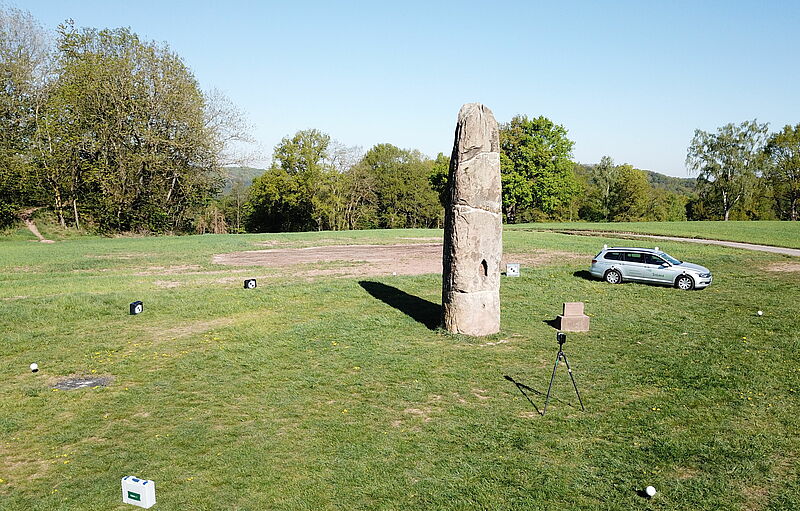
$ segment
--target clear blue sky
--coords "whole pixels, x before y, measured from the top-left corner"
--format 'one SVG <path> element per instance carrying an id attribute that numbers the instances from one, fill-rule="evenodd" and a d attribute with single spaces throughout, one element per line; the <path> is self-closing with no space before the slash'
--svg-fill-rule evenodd
<path id="1" fill-rule="evenodd" d="M 517 114 L 544 115 L 568 129 L 577 162 L 592 163 L 609 154 L 615 161 L 685 178 L 685 152 L 696 128 L 711 131 L 724 124 L 757 118 L 775 130 L 800 121 L 800 1 L 672 1 L 499 2 L 447 1 L 231 1 L 13 0 L 9 4 L 29 11 L 48 29 L 71 17 L 77 25 L 101 28 L 127 26 L 146 39 L 167 42 L 192 69 L 204 89 L 219 88 L 247 114 L 267 155 L 281 138 L 301 129 L 318 128 L 345 144 L 368 148 L 383 141 L 431 155 L 451 150 L 456 115 L 462 103 L 477 101 L 488 105 L 501 123 Z"/>

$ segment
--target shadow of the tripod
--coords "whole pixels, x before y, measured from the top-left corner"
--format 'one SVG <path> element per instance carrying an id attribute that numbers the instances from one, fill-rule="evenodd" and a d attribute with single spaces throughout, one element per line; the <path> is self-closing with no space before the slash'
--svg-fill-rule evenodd
<path id="1" fill-rule="evenodd" d="M 541 415 L 541 412 L 538 408 L 536 404 L 530 397 L 526 391 L 535 393 L 540 395 L 544 394 L 522 383 L 515 380 L 510 376 L 504 375 L 505 379 L 513 383 L 517 388 L 530 403 L 533 406 L 537 413 Z"/>
<path id="2" fill-rule="evenodd" d="M 504 375 L 504 379 L 514 384 L 517 388 L 534 408 L 539 415 L 543 415 L 542 411 L 538 407 L 528 394 L 530 392 L 544 397 L 546 394 L 531 387 L 523 383 L 517 381 L 512 377 L 508 375 Z M 559 402 L 560 403 L 575 408 L 571 403 L 562 401 L 556 397 L 551 395 L 550 400 Z"/>

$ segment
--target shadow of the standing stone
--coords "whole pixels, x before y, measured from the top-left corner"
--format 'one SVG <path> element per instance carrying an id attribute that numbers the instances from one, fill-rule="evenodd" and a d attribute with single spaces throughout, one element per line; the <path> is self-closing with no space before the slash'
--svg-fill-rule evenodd
<path id="1" fill-rule="evenodd" d="M 397 288 L 379 282 L 369 281 L 360 281 L 359 284 L 372 296 L 397 309 L 428 328 L 435 331 L 441 324 L 441 306 L 427 300 L 409 294 Z"/>

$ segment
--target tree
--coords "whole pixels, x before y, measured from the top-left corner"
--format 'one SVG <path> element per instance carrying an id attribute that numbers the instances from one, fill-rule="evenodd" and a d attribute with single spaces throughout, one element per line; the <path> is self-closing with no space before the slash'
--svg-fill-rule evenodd
<path id="1" fill-rule="evenodd" d="M 766 146 L 766 152 L 769 162 L 765 172 L 765 176 L 770 185 L 773 198 L 780 217 L 784 219 L 797 220 L 800 216 L 800 124 L 793 126 L 787 125 L 779 132 L 771 135 Z"/>
<path id="2" fill-rule="evenodd" d="M 510 122 L 500 126 L 501 168 L 503 188 L 503 205 L 506 218 L 509 222 L 516 222 L 526 210 L 536 209 L 546 215 L 552 215 L 561 207 L 568 206 L 572 197 L 579 191 L 572 172 L 571 152 L 574 143 L 568 139 L 566 129 L 541 116 L 530 120 L 525 115 L 517 115 Z"/>
<path id="3" fill-rule="evenodd" d="M 353 174 L 361 177 L 360 182 L 369 186 L 370 193 L 366 205 L 373 211 L 372 226 L 382 228 L 431 227 L 442 225 L 443 212 L 438 195 L 431 186 L 429 181 L 433 167 L 433 162 L 425 157 L 418 151 L 401 149 L 390 144 L 378 144 L 365 153 L 364 157 L 353 169 Z"/>
<path id="4" fill-rule="evenodd" d="M 48 88 L 46 100 L 37 115 L 32 147 L 41 187 L 49 191 L 49 201 L 62 224 L 69 222 L 77 227 L 86 222 L 102 231 L 140 230 L 149 231 L 186 230 L 197 217 L 196 212 L 207 207 L 221 183 L 220 166 L 224 147 L 233 137 L 222 128 L 231 125 L 218 121 L 223 114 L 210 112 L 212 106 L 201 91 L 194 77 L 179 57 L 166 46 L 142 41 L 128 29 L 98 30 L 87 28 L 77 30 L 69 23 L 58 29 L 58 54 L 54 79 Z"/>
<path id="5" fill-rule="evenodd" d="M 248 222 L 249 230 L 272 232 L 335 229 L 342 223 L 337 216 L 342 208 L 337 206 L 340 198 L 338 172 L 331 153 L 332 141 L 329 135 L 315 129 L 297 131 L 292 137 L 285 137 L 275 146 L 272 166 L 267 172 L 254 180 L 249 201 L 252 213 Z"/>
<path id="6" fill-rule="evenodd" d="M 662 189 L 652 187 L 651 192 L 651 198 L 648 202 L 645 220 L 664 222 L 662 221 L 682 221 L 687 220 L 686 208 L 689 198 L 686 196 Z"/>
<path id="7" fill-rule="evenodd" d="M 765 160 L 763 150 L 768 124 L 759 124 L 755 120 L 742 122 L 739 126 L 730 123 L 720 128 L 714 135 L 697 129 L 687 152 L 686 164 L 690 170 L 698 173 L 697 181 L 701 194 L 706 196 L 718 206 L 725 221 L 729 219 L 731 210 L 746 197 L 756 177 L 763 169 Z"/>
<path id="8" fill-rule="evenodd" d="M 438 194 L 440 203 L 445 207 L 447 207 L 447 197 L 449 173 L 450 161 L 450 157 L 440 152 L 432 164 L 431 173 L 429 176 L 429 182 L 434 191 Z"/>
<path id="9" fill-rule="evenodd" d="M 652 196 L 652 189 L 644 172 L 629 165 L 616 166 L 614 184 L 610 187 L 609 202 L 609 216 L 611 221 L 620 222 L 640 221 L 645 219 Z"/>
<path id="10" fill-rule="evenodd" d="M 590 174 L 591 181 L 598 191 L 598 200 L 601 212 L 606 221 L 610 219 L 611 215 L 611 199 L 612 191 L 617 181 L 617 176 L 619 167 L 615 166 L 611 157 L 607 156 L 603 156 L 599 164 L 592 167 Z"/>
<path id="11" fill-rule="evenodd" d="M 0 7 L 0 228 L 16 221 L 18 213 L 24 208 L 40 204 L 43 197 L 35 185 L 34 170 L 30 156 L 30 140 L 35 130 L 36 112 L 41 103 L 44 89 L 50 77 L 50 55 L 48 49 L 48 40 L 44 30 L 29 13 L 17 9 Z"/>
<path id="12" fill-rule="evenodd" d="M 31 15 L 17 10 L 0 9 L 0 218 L 2 224 L 11 212 L 29 206 L 50 206 L 63 226 L 90 226 L 102 231 L 138 230 L 159 231 L 188 229 L 200 210 L 206 209 L 221 181 L 220 171 L 233 143 L 246 140 L 246 126 L 241 115 L 218 94 L 204 95 L 184 62 L 164 44 L 144 42 L 128 29 L 105 30 L 77 29 L 69 21 L 58 28 L 55 48 Z"/>

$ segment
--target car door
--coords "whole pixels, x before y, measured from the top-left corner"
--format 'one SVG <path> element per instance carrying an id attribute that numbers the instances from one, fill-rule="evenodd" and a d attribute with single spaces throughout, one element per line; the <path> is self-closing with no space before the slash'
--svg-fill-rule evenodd
<path id="1" fill-rule="evenodd" d="M 624 258 L 625 260 L 624 265 L 622 265 L 623 273 L 623 277 L 628 279 L 641 280 L 646 278 L 645 273 L 646 268 L 645 261 L 645 257 L 647 254 L 640 252 L 625 252 Z"/>
<path id="2" fill-rule="evenodd" d="M 644 278 L 656 282 L 672 284 L 677 276 L 677 270 L 665 260 L 658 256 L 653 254 L 646 254 L 645 263 Z"/>

